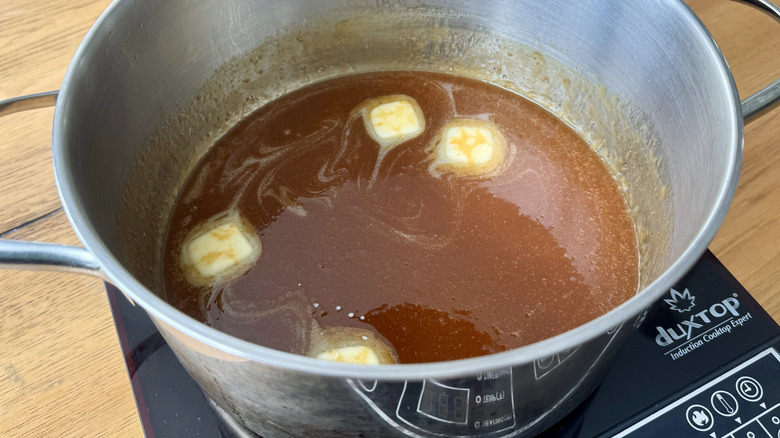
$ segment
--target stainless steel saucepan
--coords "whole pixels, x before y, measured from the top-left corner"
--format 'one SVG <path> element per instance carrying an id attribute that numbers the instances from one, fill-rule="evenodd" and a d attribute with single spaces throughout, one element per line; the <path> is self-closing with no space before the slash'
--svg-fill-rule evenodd
<path id="1" fill-rule="evenodd" d="M 597 0 L 447 1 L 443 0 L 371 1 L 116 0 L 92 28 L 73 59 L 59 93 L 34 96 L 0 103 L 0 115 L 56 103 L 52 148 L 56 179 L 64 208 L 84 248 L 0 240 L 0 268 L 66 270 L 99 276 L 116 285 L 128 298 L 147 311 L 179 359 L 219 409 L 264 436 L 526 436 L 538 432 L 567 413 L 592 390 L 626 334 L 634 330 L 637 315 L 663 295 L 697 261 L 720 226 L 736 188 L 743 147 L 743 123 L 778 101 L 780 81 L 741 103 L 728 66 L 705 28 L 683 2 L 676 0 Z M 179 312 L 161 297 L 161 242 L 175 193 L 200 156 L 232 124 L 267 101 L 305 84 L 342 74 L 382 69 L 418 69 L 449 72 L 485 79 L 523 94 L 562 118 L 591 143 L 627 191 L 641 248 L 641 290 L 634 298 L 601 317 L 551 339 L 504 353 L 443 363 L 366 366 L 332 363 L 272 350 L 221 333 Z M 761 0 L 743 1 L 779 18 L 780 10 Z"/>

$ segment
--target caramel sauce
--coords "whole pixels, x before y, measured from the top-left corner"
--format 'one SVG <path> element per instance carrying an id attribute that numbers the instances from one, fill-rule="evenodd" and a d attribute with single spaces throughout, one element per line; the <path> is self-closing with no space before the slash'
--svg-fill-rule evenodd
<path id="1" fill-rule="evenodd" d="M 230 334 L 268 347 L 305 355 L 313 338 L 329 327 L 350 327 L 368 330 L 391 345 L 401 363 L 431 362 L 479 356 L 522 346 L 564 332 L 609 311 L 634 294 L 638 283 L 638 254 L 633 225 L 620 189 L 595 152 L 570 128 L 542 108 L 505 89 L 466 78 L 428 72 L 379 72 L 346 76 L 307 86 L 269 103 L 236 125 L 202 158 L 175 203 L 166 240 L 164 263 L 166 297 L 173 305 L 192 316 Z M 184 238 L 193 227 L 232 209 L 252 224 L 263 245 L 259 260 L 246 274 L 228 283 L 199 287 L 188 283 L 178 263 Z M 505 136 L 507 151 L 498 170 L 485 177 L 449 172 L 431 173 L 432 144 L 445 124 L 458 118 L 488 120 Z M 363 101 L 389 95 L 406 95 L 417 101 L 425 118 L 425 132 L 380 154 L 380 145 L 367 134 L 363 119 L 353 112 Z"/>

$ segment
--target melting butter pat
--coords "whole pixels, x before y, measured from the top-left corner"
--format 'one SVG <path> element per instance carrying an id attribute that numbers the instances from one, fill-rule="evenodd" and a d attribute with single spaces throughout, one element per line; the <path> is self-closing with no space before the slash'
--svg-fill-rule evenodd
<path id="1" fill-rule="evenodd" d="M 194 263 L 194 267 L 201 276 L 215 276 L 238 265 L 253 253 L 253 248 L 249 241 L 242 233 L 236 223 L 226 223 L 204 233 L 192 240 L 187 247 L 190 258 Z"/>
<path id="2" fill-rule="evenodd" d="M 393 347 L 380 335 L 369 330 L 353 327 L 336 326 L 336 327 L 318 328 L 312 332 L 308 349 L 307 355 L 314 358 L 340 362 L 373 365 L 398 363 L 398 358 Z"/>
<path id="3" fill-rule="evenodd" d="M 500 131 L 491 123 L 483 120 L 471 119 L 456 119 L 446 124 L 437 138 L 433 147 L 436 158 L 432 166 L 437 170 L 446 170 L 473 175 L 483 175 L 493 172 L 504 160 L 506 153 L 506 142 Z"/>
<path id="4" fill-rule="evenodd" d="M 422 124 L 415 107 L 409 101 L 399 100 L 378 105 L 371 110 L 369 115 L 371 126 L 375 135 L 382 140 L 396 139 L 414 134 L 418 134 L 421 132 Z"/>
<path id="5" fill-rule="evenodd" d="M 388 150 L 421 134 L 425 128 L 425 120 L 421 109 L 414 99 L 405 95 L 390 95 L 371 100 L 361 105 L 365 125 L 368 133 L 384 150 Z"/>
<path id="6" fill-rule="evenodd" d="M 336 349 L 330 349 L 317 355 L 317 359 L 322 359 L 340 362 L 375 365 L 380 364 L 379 358 L 374 350 L 366 346 L 350 346 Z"/>
<path id="7" fill-rule="evenodd" d="M 182 248 L 182 266 L 188 278 L 192 283 L 200 285 L 214 283 L 244 274 L 259 258 L 260 248 L 260 240 L 236 213 L 210 221 L 192 232 Z"/>

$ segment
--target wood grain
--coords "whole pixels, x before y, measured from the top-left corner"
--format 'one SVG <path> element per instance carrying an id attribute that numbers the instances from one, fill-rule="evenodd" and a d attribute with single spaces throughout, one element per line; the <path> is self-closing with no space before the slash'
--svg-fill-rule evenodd
<path id="1" fill-rule="evenodd" d="M 33 2 L 22 0 L 2 0 L 0 4 L 0 100 L 35 93 L 59 89 L 66 69 L 83 37 L 102 11 L 111 3 L 107 0 L 90 0 Z M 51 164 L 51 131 L 53 108 L 12 115 L 0 119 L 0 188 L 0 233 L 52 211 L 59 205 Z M 29 193 L 40 194 L 33 197 Z"/>
<path id="2" fill-rule="evenodd" d="M 100 279 L 61 273 L 0 271 L 0 282 L 3 292 L 0 325 L 0 437 L 60 436 L 95 437 L 143 436 L 135 404 L 104 287 Z M 29 240 L 43 240 L 72 245 L 78 242 L 64 213 L 61 210 L 6 236 L 11 238 Z"/>
<path id="3" fill-rule="evenodd" d="M 780 108 L 776 108 L 746 126 L 744 160 L 736 195 L 724 223 L 710 246 L 711 250 L 758 301 L 774 316 L 775 320 L 780 321 L 780 224 L 780 121 Z M 780 77 L 780 24 L 757 10 L 730 1 L 690 0 L 690 5 L 710 31 L 724 54 L 731 68 L 741 97 L 745 98 Z"/>
<path id="4" fill-rule="evenodd" d="M 87 31 L 111 2 L 110 0 L 85 0 L 32 2 L 27 0 L 3 0 L 0 4 L 0 51 L 0 100 L 23 95 L 59 89 L 65 71 L 77 48 Z"/>
<path id="5" fill-rule="evenodd" d="M 51 162 L 51 136 L 53 112 L 52 108 L 13 114 L 0 119 L 0 151 L 0 188 L 0 234 L 52 211 L 60 207 Z"/>
<path id="6" fill-rule="evenodd" d="M 127 373 L 102 282 L 91 278 L 59 273 L 0 271 L 0 433 L 1 437 L 139 437 L 143 435 Z M 33 2 L 16 0 L 3 0 L 0 4 L 0 99 L 58 89 L 68 64 L 88 29 L 110 2 L 106 0 Z M 46 217 L 10 233 L 4 237 L 79 244 L 60 208 L 51 165 L 51 131 L 53 108 L 10 115 L 0 121 L 0 234 L 42 217 Z"/>
<path id="7" fill-rule="evenodd" d="M 0 271 L 0 437 L 102 436 L 139 437 L 143 435 L 102 283 L 96 279 L 56 273 Z M 774 317 L 780 321 L 780 227 L 777 219 L 780 212 L 780 151 L 780 109 L 776 109 L 746 127 L 744 164 L 737 194 L 724 224 L 710 248 Z M 68 64 L 85 33 L 111 1 L 107 0 L 48 0 L 40 3 L 27 0 L 0 0 L 0 99 L 59 88 Z M 0 233 L 13 238 L 78 243 L 60 209 L 51 169 L 50 146 L 52 109 L 13 115 L 0 119 Z M 690 4 L 713 34 L 733 70 L 740 93 L 745 97 L 780 76 L 780 24 L 751 9 L 725 0 L 690 0 Z"/>

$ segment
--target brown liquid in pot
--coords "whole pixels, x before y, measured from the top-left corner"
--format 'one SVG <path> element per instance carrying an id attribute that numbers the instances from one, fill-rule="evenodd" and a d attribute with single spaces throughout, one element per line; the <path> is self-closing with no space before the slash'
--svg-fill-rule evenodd
<path id="1" fill-rule="evenodd" d="M 197 166 L 175 204 L 166 241 L 164 265 L 166 299 L 186 313 L 225 332 L 265 346 L 305 355 L 311 339 L 327 327 L 358 327 L 373 331 L 393 346 L 401 363 L 430 362 L 479 356 L 522 346 L 564 332 L 610 310 L 637 292 L 638 254 L 633 225 L 619 187 L 594 151 L 568 127 L 545 110 L 511 92 L 483 82 L 442 74 L 418 72 L 378 72 L 342 77 L 305 87 L 270 103 L 246 118 L 215 144 Z M 226 284 L 196 288 L 186 280 L 178 264 L 183 240 L 193 227 L 231 208 L 252 224 L 262 244 L 262 254 L 248 273 Z M 489 120 L 507 139 L 506 168 L 489 178 L 430 173 L 431 145 L 443 125 L 456 118 Z M 363 120 L 352 112 L 366 99 L 401 94 L 417 100 L 427 123 L 424 133 L 379 156 L 379 146 L 366 132 Z"/>

